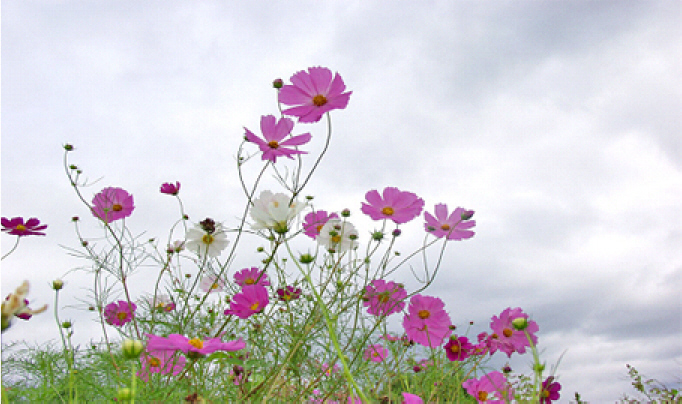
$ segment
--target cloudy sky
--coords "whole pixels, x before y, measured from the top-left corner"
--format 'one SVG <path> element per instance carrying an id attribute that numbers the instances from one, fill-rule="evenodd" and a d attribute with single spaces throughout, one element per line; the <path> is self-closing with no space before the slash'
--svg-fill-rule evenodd
<path id="1" fill-rule="evenodd" d="M 7 294 L 25 278 L 32 282 L 32 301 L 51 303 L 50 279 L 65 277 L 64 305 L 75 305 L 91 282 L 67 271 L 84 263 L 68 256 L 63 246 L 78 246 L 70 218 L 89 215 L 70 188 L 62 167 L 63 143 L 76 145 L 72 158 L 96 184 L 85 192 L 90 197 L 104 186 L 121 186 L 134 194 L 137 208 L 127 225 L 160 237 L 176 218 L 177 206 L 157 189 L 162 182 L 181 180 L 183 201 L 192 219 L 233 220 L 243 202 L 233 159 L 246 127 L 257 129 L 261 115 L 277 113 L 272 80 L 311 66 L 326 66 L 341 74 L 352 94 L 347 110 L 333 112 L 333 146 L 307 190 L 320 209 L 353 209 L 359 226 L 368 232 L 374 225 L 360 216 L 360 203 L 368 190 L 393 186 L 420 194 L 429 209 L 441 202 L 476 210 L 476 238 L 450 245 L 437 282 L 427 293 L 442 297 L 455 325 L 474 321 L 474 333 L 485 330 L 491 316 L 510 306 L 524 308 L 540 325 L 540 346 L 549 365 L 565 352 L 558 371 L 566 400 L 576 391 L 591 402 L 614 401 L 630 389 L 624 364 L 634 364 L 642 373 L 672 384 L 682 379 L 682 178 L 680 8 L 679 1 L 422 1 L 265 2 L 215 1 L 2 1 L 2 216 L 36 216 L 49 225 L 47 237 L 26 238 L 2 266 L 2 293 Z M 3 335 L 3 342 L 40 334 L 39 342 L 59 338 L 52 317 L 43 314 Z M 66 307 L 61 316 L 77 320 L 75 337 L 88 341 L 89 313 Z M 422 224 L 415 222 L 405 227 L 404 251 L 422 239 Z M 323 126 L 301 128 L 314 134 L 309 150 L 320 150 Z M 2 253 L 12 248 L 13 237 L 2 235 Z M 521 356 L 512 365 L 522 371 L 531 359 Z M 414 286 L 408 270 L 398 280 Z"/>

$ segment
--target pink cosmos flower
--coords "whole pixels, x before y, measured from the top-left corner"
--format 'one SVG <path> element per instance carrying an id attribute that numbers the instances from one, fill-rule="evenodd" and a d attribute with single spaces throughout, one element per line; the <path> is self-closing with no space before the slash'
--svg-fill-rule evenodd
<path id="1" fill-rule="evenodd" d="M 137 376 L 148 383 L 151 373 L 170 374 L 177 376 L 183 369 L 186 363 L 186 359 L 184 356 L 178 355 L 173 351 L 167 350 L 160 351 L 147 351 L 140 356 L 141 365 L 141 369 L 137 372 Z"/>
<path id="2" fill-rule="evenodd" d="M 381 279 L 373 281 L 365 287 L 364 302 L 364 306 L 368 307 L 368 313 L 377 316 L 385 316 L 402 311 L 405 306 L 404 298 L 407 298 L 407 293 L 402 285 L 391 281 L 387 282 Z"/>
<path id="3" fill-rule="evenodd" d="M 491 322 L 491 328 L 493 332 L 491 336 L 491 348 L 493 351 L 497 349 L 505 353 L 510 357 L 513 352 L 525 353 L 526 347 L 530 347 L 530 345 L 524 331 L 516 330 L 512 323 L 512 321 L 518 318 L 528 319 L 528 315 L 524 313 L 521 308 L 507 308 L 501 313 L 499 317 L 493 316 Z M 534 344 L 537 344 L 537 337 L 533 334 L 539 331 L 539 327 L 536 322 L 529 320 L 525 330 L 529 333 Z"/>
<path id="4" fill-rule="evenodd" d="M 338 219 L 340 217 L 335 213 L 328 214 L 325 210 L 321 210 L 313 212 L 307 214 L 304 219 L 303 227 L 305 231 L 305 234 L 313 239 L 316 239 L 324 225 L 326 224 L 328 220 L 334 218 Z"/>
<path id="5" fill-rule="evenodd" d="M 280 89 L 278 98 L 280 103 L 287 105 L 297 105 L 283 111 L 284 114 L 298 117 L 298 121 L 302 123 L 318 122 L 325 113 L 334 109 L 343 109 L 347 106 L 351 92 L 344 92 L 346 87 L 338 72 L 332 80 L 332 72 L 328 68 L 320 67 L 310 67 L 307 72 L 299 71 L 291 77 L 292 85 L 285 85 Z"/>
<path id="6" fill-rule="evenodd" d="M 453 332 L 450 328 L 451 322 L 450 317 L 444 309 L 444 304 L 442 300 L 436 297 L 424 296 L 417 294 L 410 299 L 410 304 L 408 308 L 408 313 L 404 315 L 403 326 L 407 336 L 413 341 L 422 345 L 433 348 L 440 346 L 443 342 Z"/>
<path id="7" fill-rule="evenodd" d="M 225 290 L 225 281 L 213 275 L 209 275 L 202 278 L 199 286 L 201 290 L 208 293 L 219 292 Z"/>
<path id="8" fill-rule="evenodd" d="M 363 358 L 368 361 L 377 362 L 383 362 L 388 355 L 389 351 L 386 348 L 379 344 L 370 345 L 363 353 Z"/>
<path id="9" fill-rule="evenodd" d="M 302 291 L 300 288 L 295 288 L 292 286 L 286 286 L 286 288 L 280 288 L 276 291 L 278 295 L 279 300 L 287 302 L 293 300 L 300 298 Z"/>
<path id="10" fill-rule="evenodd" d="M 426 231 L 439 238 L 446 237 L 447 240 L 458 240 L 467 239 L 473 237 L 476 232 L 469 230 L 476 225 L 476 221 L 466 219 L 472 216 L 474 211 L 468 211 L 460 207 L 456 208 L 448 217 L 448 209 L 446 204 L 437 204 L 435 207 L 435 217 L 426 211 L 424 216 L 426 220 L 425 227 Z"/>
<path id="11" fill-rule="evenodd" d="M 403 404 L 423 404 L 423 400 L 418 396 L 414 394 L 403 392 L 402 394 L 404 399 L 402 403 Z"/>
<path id="12" fill-rule="evenodd" d="M 323 373 L 327 376 L 331 376 L 331 375 L 339 372 L 341 368 L 338 364 L 334 364 L 331 368 L 329 364 L 325 362 L 321 366 Z"/>
<path id="13" fill-rule="evenodd" d="M 263 139 L 258 137 L 248 129 L 244 128 L 246 132 L 245 136 L 247 141 L 252 142 L 258 145 L 263 154 L 261 159 L 271 161 L 275 164 L 277 157 L 284 156 L 293 159 L 293 155 L 308 153 L 288 146 L 300 146 L 310 141 L 311 137 L 310 133 L 293 136 L 286 140 L 281 141 L 292 132 L 294 124 L 292 120 L 285 117 L 277 121 L 273 115 L 261 116 L 261 130 L 263 134 Z"/>
<path id="14" fill-rule="evenodd" d="M 418 216 L 421 212 L 425 202 L 415 194 L 410 192 L 402 191 L 394 187 L 388 187 L 383 190 L 381 197 L 377 190 L 372 190 L 366 193 L 365 197 L 369 204 L 363 202 L 361 208 L 362 212 L 368 215 L 374 220 L 378 220 L 389 219 L 398 224 L 406 223 Z"/>
<path id="15" fill-rule="evenodd" d="M 482 376 L 480 379 L 469 379 L 461 384 L 466 389 L 468 394 L 472 395 L 476 399 L 478 403 L 493 404 L 503 404 L 512 400 L 514 392 L 504 376 L 501 372 L 495 371 Z"/>
<path id="16" fill-rule="evenodd" d="M 230 304 L 230 308 L 224 311 L 224 315 L 234 315 L 240 318 L 245 319 L 254 314 L 261 312 L 269 303 L 268 290 L 262 285 L 256 284 L 243 286 L 242 291 L 234 296 Z"/>
<path id="17" fill-rule="evenodd" d="M 91 209 L 94 216 L 100 219 L 106 223 L 110 223 L 117 220 L 130 216 L 134 208 L 134 203 L 133 196 L 121 188 L 108 187 L 103 189 L 100 193 L 96 194 L 92 201 L 93 205 Z"/>
<path id="18" fill-rule="evenodd" d="M 176 182 L 175 184 L 169 183 L 165 183 L 161 185 L 160 190 L 161 193 L 172 195 L 178 195 L 181 186 L 180 182 Z"/>
<path id="19" fill-rule="evenodd" d="M 6 232 L 11 235 L 15 235 L 20 237 L 32 235 L 45 235 L 45 233 L 40 231 L 47 228 L 47 225 L 40 225 L 39 219 L 35 218 L 29 218 L 25 223 L 23 217 L 17 217 L 10 219 L 3 217 L 1 219 L 2 231 Z"/>
<path id="20" fill-rule="evenodd" d="M 560 396 L 561 384 L 554 381 L 555 377 L 551 376 L 542 382 L 542 387 L 540 395 L 540 404 L 549 404 L 553 401 L 559 400 Z"/>
<path id="21" fill-rule="evenodd" d="M 462 361 L 470 357 L 474 351 L 475 346 L 469 342 L 468 338 L 464 336 L 456 337 L 458 336 L 451 336 L 449 340 L 444 347 L 447 356 L 450 361 Z"/>
<path id="22" fill-rule="evenodd" d="M 267 274 L 263 271 L 256 267 L 249 268 L 245 268 L 238 272 L 234 274 L 234 280 L 238 285 L 243 286 L 257 284 L 265 286 L 269 286 L 270 284 Z"/>
<path id="23" fill-rule="evenodd" d="M 134 303 L 121 300 L 117 302 L 109 303 L 105 308 L 103 313 L 105 320 L 108 324 L 120 327 L 132 320 L 133 314 L 137 306 Z"/>
<path id="24" fill-rule="evenodd" d="M 185 336 L 178 334 L 171 334 L 167 337 L 162 337 L 150 334 L 147 334 L 148 339 L 147 348 L 150 351 L 173 351 L 178 350 L 189 355 L 206 355 L 218 351 L 236 351 L 246 348 L 245 342 L 241 339 L 226 342 L 222 342 L 220 338 L 211 338 L 203 339 L 196 337 L 191 339 Z"/>

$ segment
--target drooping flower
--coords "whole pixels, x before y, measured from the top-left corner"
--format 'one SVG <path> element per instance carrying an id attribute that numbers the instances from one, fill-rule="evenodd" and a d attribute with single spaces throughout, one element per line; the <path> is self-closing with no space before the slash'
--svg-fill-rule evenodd
<path id="1" fill-rule="evenodd" d="M 222 342 L 220 338 L 209 338 L 203 339 L 196 337 L 191 339 L 185 336 L 178 334 L 171 334 L 167 337 L 162 337 L 150 334 L 146 334 L 148 338 L 147 349 L 151 351 L 173 351 L 178 350 L 189 355 L 206 355 L 220 350 L 225 351 L 237 351 L 245 348 L 246 344 L 241 338 L 237 340 Z"/>
<path id="2" fill-rule="evenodd" d="M 451 322 L 450 317 L 444 309 L 444 304 L 442 300 L 436 297 L 424 296 L 417 294 L 410 299 L 410 304 L 403 320 L 403 326 L 408 337 L 415 342 L 428 347 L 439 347 L 443 342 L 452 332 L 450 328 Z"/>
<path id="3" fill-rule="evenodd" d="M 286 288 L 280 288 L 276 291 L 278 295 L 279 300 L 287 302 L 293 300 L 300 298 L 302 291 L 300 288 L 295 288 L 292 286 L 286 286 Z"/>
<path id="4" fill-rule="evenodd" d="M 539 332 L 539 327 L 536 322 L 528 319 L 528 315 L 524 313 L 521 308 L 507 308 L 501 313 L 499 317 L 493 316 L 491 320 L 491 328 L 494 333 L 490 336 L 491 350 L 499 349 L 510 357 L 513 352 L 525 353 L 526 348 L 531 346 L 524 332 L 528 332 L 534 344 L 537 344 L 537 337 L 534 333 Z M 524 331 L 517 330 L 512 323 L 516 318 L 521 318 L 526 319 L 527 325 Z"/>
<path id="5" fill-rule="evenodd" d="M 407 293 L 402 285 L 394 282 L 380 279 L 373 281 L 365 287 L 364 302 L 364 306 L 368 308 L 368 313 L 377 316 L 385 316 L 402 311 L 405 306 L 405 302 L 403 300 L 407 297 Z"/>
<path id="6" fill-rule="evenodd" d="M 375 220 L 380 220 L 389 219 L 398 224 L 402 224 L 408 222 L 418 216 L 421 212 L 425 202 L 415 194 L 410 192 L 402 191 L 394 187 L 386 187 L 383 191 L 381 196 L 377 190 L 372 190 L 366 193 L 365 197 L 368 203 L 362 203 L 361 211 Z"/>
<path id="7" fill-rule="evenodd" d="M 257 284 L 265 286 L 269 286 L 270 284 L 267 274 L 263 271 L 256 267 L 250 268 L 245 268 L 238 272 L 234 274 L 234 280 L 238 285 L 243 286 Z"/>
<path id="8" fill-rule="evenodd" d="M 293 136 L 288 139 L 283 141 L 286 136 L 290 135 L 294 125 L 292 120 L 285 117 L 277 121 L 273 115 L 262 116 L 260 125 L 263 139 L 260 138 L 248 129 L 244 128 L 246 132 L 245 137 L 247 141 L 257 144 L 262 152 L 262 159 L 271 161 L 275 164 L 277 157 L 284 156 L 293 159 L 293 156 L 299 154 L 307 154 L 307 152 L 298 150 L 289 146 L 300 146 L 310 141 L 311 137 L 310 133 Z"/>
<path id="9" fill-rule="evenodd" d="M 226 282 L 220 278 L 213 275 L 209 275 L 203 277 L 199 285 L 201 290 L 208 293 L 219 292 L 225 289 Z"/>
<path id="10" fill-rule="evenodd" d="M 555 377 L 551 376 L 544 381 L 543 380 L 540 396 L 540 404 L 549 404 L 553 401 L 559 400 L 560 396 L 561 384 L 555 381 Z"/>
<path id="11" fill-rule="evenodd" d="M 404 399 L 402 403 L 403 404 L 423 404 L 423 400 L 418 396 L 414 394 L 403 392 L 402 394 Z"/>
<path id="12" fill-rule="evenodd" d="M 296 106 L 283 110 L 284 114 L 298 117 L 298 121 L 302 123 L 318 122 L 323 114 L 334 109 L 343 109 L 347 106 L 351 92 L 344 92 L 346 87 L 340 75 L 336 73 L 332 80 L 332 71 L 323 67 L 311 67 L 306 71 L 299 71 L 291 77 L 292 85 L 284 85 L 279 91 L 278 100 L 283 104 Z"/>
<path id="13" fill-rule="evenodd" d="M 253 205 L 250 211 L 251 216 L 256 222 L 251 226 L 255 229 L 270 229 L 278 233 L 283 234 L 289 231 L 291 223 L 305 207 L 305 203 L 302 203 L 282 193 L 273 194 L 272 192 L 266 190 L 261 192 L 260 197 L 253 200 Z"/>
<path id="14" fill-rule="evenodd" d="M 400 337 L 389 334 L 384 334 L 381 338 L 389 342 L 395 342 L 400 340 Z"/>
<path id="15" fill-rule="evenodd" d="M 185 357 L 176 353 L 177 351 L 166 350 L 150 351 L 148 350 L 140 356 L 141 365 L 141 369 L 137 372 L 137 376 L 148 383 L 151 373 L 170 374 L 177 376 L 183 369 L 187 361 Z"/>
<path id="16" fill-rule="evenodd" d="M 158 295 L 154 296 L 148 296 L 146 300 L 152 310 L 155 310 L 167 312 L 173 311 L 176 307 L 176 305 L 168 295 Z"/>
<path id="17" fill-rule="evenodd" d="M 11 323 L 14 317 L 18 317 L 27 320 L 33 315 L 43 313 L 47 308 L 47 304 L 38 309 L 34 310 L 28 307 L 28 301 L 26 298 L 29 292 L 29 281 L 23 281 L 21 285 L 16 288 L 15 292 L 8 295 L 1 305 L 1 329 L 3 332 L 11 326 Z"/>
<path id="18" fill-rule="evenodd" d="M 323 210 L 318 210 L 320 211 L 311 212 L 306 215 L 304 219 L 303 226 L 306 235 L 315 240 L 319 234 L 322 228 L 327 222 L 330 218 L 339 218 L 338 214 L 334 213 L 329 214 Z"/>
<path id="19" fill-rule="evenodd" d="M 331 252 L 341 253 L 358 247 L 357 243 L 358 233 L 354 226 L 349 222 L 335 218 L 331 218 L 327 222 L 320 231 L 320 233 L 316 239 L 317 242 Z"/>
<path id="20" fill-rule="evenodd" d="M 132 321 L 133 314 L 136 309 L 135 303 L 122 300 L 110 303 L 105 307 L 103 314 L 106 322 L 111 325 L 120 327 L 129 322 Z"/>
<path id="21" fill-rule="evenodd" d="M 259 284 L 252 285 L 247 285 L 243 287 L 241 292 L 236 294 L 232 299 L 229 308 L 224 311 L 224 315 L 234 315 L 240 318 L 245 319 L 254 314 L 261 312 L 269 303 L 268 291 L 265 287 Z"/>
<path id="22" fill-rule="evenodd" d="M 169 244 L 166 251 L 168 254 L 179 253 L 185 249 L 185 242 L 180 240 L 177 240 Z"/>
<path id="23" fill-rule="evenodd" d="M 117 220 L 130 216 L 135 207 L 134 204 L 133 196 L 121 188 L 108 187 L 103 189 L 100 193 L 96 194 L 92 202 L 93 205 L 91 209 L 94 216 L 100 219 L 106 223 L 110 223 Z"/>
<path id="24" fill-rule="evenodd" d="M 446 237 L 447 240 L 461 240 L 470 238 L 474 236 L 475 232 L 470 230 L 476 225 L 476 221 L 466 219 L 472 216 L 474 211 L 468 211 L 460 207 L 457 208 L 448 216 L 448 209 L 446 204 L 437 204 L 435 207 L 435 217 L 428 212 L 425 212 L 424 216 L 426 220 L 425 227 L 426 231 L 439 238 Z"/>
<path id="25" fill-rule="evenodd" d="M 165 194 L 172 195 L 178 195 L 180 188 L 181 184 L 177 180 L 175 184 L 169 183 L 163 183 L 160 188 L 160 192 Z"/>
<path id="26" fill-rule="evenodd" d="M 482 376 L 480 379 L 469 379 L 461 384 L 466 389 L 468 394 L 472 395 L 476 399 L 478 403 L 493 404 L 503 404 L 511 401 L 514 396 L 514 392 L 512 388 L 507 382 L 506 377 L 500 372 L 494 371 Z"/>
<path id="27" fill-rule="evenodd" d="M 25 223 L 23 217 L 17 217 L 10 219 L 3 217 L 1 219 L 2 231 L 6 232 L 11 235 L 15 235 L 20 237 L 32 235 L 45 235 L 45 233 L 40 231 L 47 228 L 47 225 L 41 225 L 39 219 L 35 218 L 29 218 Z"/>
<path id="28" fill-rule="evenodd" d="M 464 336 L 451 336 L 444 348 L 446 355 L 450 361 L 462 361 L 470 357 L 475 350 L 475 346 L 469 342 L 468 338 Z"/>
<path id="29" fill-rule="evenodd" d="M 223 228 L 222 224 L 216 222 L 208 218 L 187 231 L 185 247 L 188 250 L 198 254 L 200 256 L 207 256 L 211 258 L 219 256 L 222 250 L 226 248 L 229 243 L 227 236 Z"/>
<path id="30" fill-rule="evenodd" d="M 379 344 L 375 344 L 367 347 L 363 354 L 363 358 L 368 361 L 377 362 L 383 362 L 388 355 L 389 351 L 386 348 Z"/>

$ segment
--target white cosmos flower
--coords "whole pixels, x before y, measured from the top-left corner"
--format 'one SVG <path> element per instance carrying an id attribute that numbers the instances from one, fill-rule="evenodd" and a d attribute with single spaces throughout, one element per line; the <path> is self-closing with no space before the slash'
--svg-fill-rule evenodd
<path id="1" fill-rule="evenodd" d="M 301 203 L 297 200 L 291 200 L 291 196 L 281 193 L 274 194 L 267 190 L 261 192 L 260 197 L 253 200 L 253 204 L 250 213 L 255 222 L 252 226 L 255 229 L 271 229 L 278 233 L 283 234 L 287 232 L 290 228 L 290 224 L 305 207 L 306 203 Z"/>
<path id="2" fill-rule="evenodd" d="M 186 236 L 185 249 L 196 253 L 200 256 L 206 255 L 211 258 L 217 257 L 228 245 L 229 241 L 223 228 L 222 224 L 215 222 L 209 218 L 197 224 L 191 229 L 187 231 Z"/>
<path id="3" fill-rule="evenodd" d="M 320 233 L 317 237 L 316 240 L 319 244 L 325 247 L 328 251 L 340 253 L 348 250 L 357 248 L 358 244 L 357 243 L 358 233 L 354 226 L 350 223 L 337 218 L 333 218 L 328 220 L 326 224 L 321 228 Z"/>

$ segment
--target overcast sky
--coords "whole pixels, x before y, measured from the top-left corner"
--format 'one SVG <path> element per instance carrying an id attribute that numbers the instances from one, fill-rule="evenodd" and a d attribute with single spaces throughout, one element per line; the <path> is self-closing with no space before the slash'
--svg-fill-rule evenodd
<path id="1" fill-rule="evenodd" d="M 442 297 L 454 323 L 463 326 L 474 320 L 473 334 L 487 330 L 490 317 L 508 307 L 521 307 L 540 324 L 539 345 L 550 365 L 566 350 L 558 371 L 566 400 L 577 390 L 588 402 L 612 402 L 631 389 L 625 375 L 627 362 L 649 376 L 671 383 L 682 379 L 682 261 L 681 10 L 680 1 L 342 1 L 254 2 L 230 1 L 2 1 L 2 217 L 36 216 L 49 225 L 47 237 L 28 237 L 2 265 L 2 294 L 7 294 L 25 278 L 32 282 L 31 301 L 51 304 L 49 281 L 84 263 L 68 256 L 62 246 L 77 247 L 71 217 L 89 215 L 71 190 L 62 167 L 63 143 L 76 145 L 72 158 L 90 179 L 103 178 L 85 193 L 89 198 L 105 186 L 120 186 L 134 194 L 137 207 L 127 224 L 138 231 L 149 229 L 149 236 L 163 237 L 177 215 L 177 206 L 157 189 L 162 182 L 181 180 L 183 201 L 191 219 L 233 220 L 243 203 L 233 159 L 246 127 L 257 130 L 261 114 L 277 114 L 272 80 L 312 66 L 325 66 L 341 74 L 352 94 L 347 110 L 333 112 L 333 145 L 306 193 L 314 195 L 317 209 L 352 209 L 358 226 L 367 232 L 374 226 L 358 210 L 367 190 L 393 186 L 421 195 L 429 212 L 437 202 L 476 210 L 476 238 L 450 245 L 437 283 L 426 293 Z M 3 334 L 3 342 L 39 334 L 38 342 L 59 338 L 51 315 L 44 314 Z M 91 280 L 73 274 L 65 276 L 64 304 L 76 304 Z M 65 308 L 61 316 L 76 319 L 76 337 L 88 341 L 89 313 Z M 294 132 L 312 131 L 311 151 L 320 149 L 324 126 L 298 125 Z M 422 240 L 422 219 L 405 227 L 405 253 L 411 240 Z M 512 366 L 525 371 L 531 358 L 521 356 Z M 14 239 L 2 234 L 2 253 L 9 251 Z M 407 270 L 398 280 L 414 285 Z"/>

